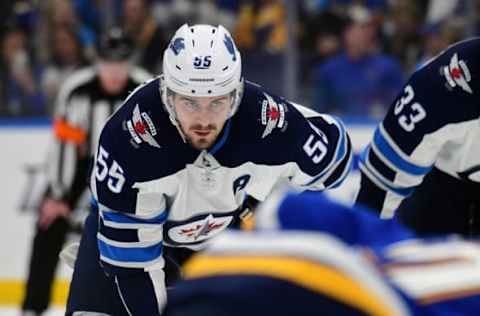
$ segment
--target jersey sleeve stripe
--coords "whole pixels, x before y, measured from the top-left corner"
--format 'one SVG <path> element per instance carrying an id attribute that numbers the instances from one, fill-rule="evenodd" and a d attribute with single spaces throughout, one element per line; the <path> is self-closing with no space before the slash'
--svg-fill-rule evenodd
<path id="1" fill-rule="evenodd" d="M 344 158 L 347 150 L 347 137 L 345 137 L 346 133 L 345 129 L 343 125 L 340 120 L 333 116 L 329 116 L 330 120 L 326 121 L 331 124 L 336 126 L 338 133 L 338 140 L 337 145 L 335 149 L 335 154 L 333 155 L 334 159 L 333 158 L 332 163 L 338 162 Z M 326 118 L 323 115 L 322 118 Z"/>
<path id="2" fill-rule="evenodd" d="M 414 175 L 424 175 L 431 170 L 432 166 L 419 166 L 406 160 L 403 153 L 396 145 L 395 146 L 388 135 L 387 135 L 385 130 L 381 126 L 375 130 L 373 142 L 378 150 L 379 153 L 397 169 L 404 172 Z"/>
<path id="3" fill-rule="evenodd" d="M 159 264 L 162 264 L 163 258 L 161 255 L 157 258 L 151 261 L 140 262 L 130 261 L 120 261 L 114 260 L 105 256 L 100 252 L 100 258 L 103 264 L 105 270 L 112 272 L 115 274 L 120 274 L 124 272 L 132 271 L 129 269 L 145 269 L 149 267 L 155 266 Z"/>
<path id="4" fill-rule="evenodd" d="M 142 218 L 134 217 L 130 215 L 123 213 L 100 210 L 102 218 L 104 219 L 105 223 L 109 222 L 121 224 L 162 224 L 166 221 L 168 213 L 165 211 L 158 215 L 154 217 L 150 218 Z"/>
<path id="5" fill-rule="evenodd" d="M 361 155 L 360 164 L 360 168 L 364 173 L 369 178 L 376 184 L 384 190 L 387 191 L 391 191 L 401 196 L 405 197 L 410 195 L 413 191 L 415 187 L 410 187 L 402 188 L 395 185 L 392 182 L 385 178 L 373 168 L 370 164 L 368 160 L 368 153 L 370 150 L 370 146 L 366 147 Z"/>
<path id="6" fill-rule="evenodd" d="M 398 170 L 382 157 L 375 145 L 372 143 L 368 145 L 369 147 L 368 153 L 365 158 L 367 159 L 370 166 L 378 172 L 385 178 L 392 182 L 394 181 L 397 174 Z"/>
<path id="7" fill-rule="evenodd" d="M 107 238 L 118 241 L 127 242 L 136 242 L 140 241 L 138 234 L 139 230 L 138 229 L 134 229 L 122 228 L 123 229 L 114 228 L 107 226 L 106 227 L 102 220 L 100 217 L 99 226 L 99 232 L 104 236 Z"/>
<path id="8" fill-rule="evenodd" d="M 105 236 L 100 232 L 101 233 L 97 233 L 97 238 L 102 241 L 108 245 L 113 246 L 119 248 L 144 248 L 152 246 L 157 245 L 162 242 L 163 239 L 161 234 L 155 238 L 156 239 L 143 241 L 139 240 L 135 242 L 126 241 L 119 241 L 111 239 Z"/>
<path id="9" fill-rule="evenodd" d="M 346 178 L 348 174 L 349 174 L 353 167 L 353 155 L 351 150 L 351 146 L 349 144 L 349 153 L 343 160 L 342 164 L 340 165 L 342 168 L 338 167 L 336 172 L 324 182 L 327 189 L 331 189 L 336 188 L 341 185 L 341 184 Z M 338 178 L 336 177 L 336 173 L 340 171 L 338 170 L 343 170 Z"/>
<path id="10" fill-rule="evenodd" d="M 133 245 L 125 246 L 120 247 L 119 244 L 128 245 L 128 243 L 122 243 L 116 242 L 115 245 L 107 243 L 103 237 L 99 236 L 98 241 L 97 240 L 100 253 L 102 258 L 108 258 L 113 265 L 124 266 L 123 263 L 147 263 L 152 261 L 156 259 L 162 255 L 162 242 L 159 242 L 153 245 L 145 247 L 134 247 Z"/>

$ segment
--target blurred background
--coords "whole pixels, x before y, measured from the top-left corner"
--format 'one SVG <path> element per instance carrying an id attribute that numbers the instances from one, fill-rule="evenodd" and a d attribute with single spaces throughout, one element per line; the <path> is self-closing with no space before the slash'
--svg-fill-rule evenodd
<path id="1" fill-rule="evenodd" d="M 35 211 L 38 206 L 38 188 L 44 180 L 43 169 L 51 136 L 51 118 L 60 84 L 75 70 L 94 63 L 97 55 L 95 43 L 104 30 L 114 25 L 121 26 L 135 41 L 134 63 L 154 74 L 161 74 L 163 52 L 175 30 L 184 23 L 194 24 L 198 23 L 221 24 L 230 30 L 242 54 L 244 76 L 248 80 L 257 82 L 273 93 L 320 111 L 338 115 L 347 123 L 357 152 L 368 142 L 375 122 L 380 120 L 410 74 L 453 42 L 477 35 L 480 31 L 480 0 L 188 0 L 1 0 L 0 5 L 0 149 L 0 194 L 3 214 L 0 226 L 0 308 L 0 315 L 19 315 L 16 306 L 21 304 L 32 233 L 36 221 Z M 52 291 L 54 306 L 52 313 L 61 314 L 70 271 L 62 266 Z M 354 171 L 348 182 L 335 193 L 349 201 L 354 193 L 357 176 Z"/>
<path id="2" fill-rule="evenodd" d="M 300 103 L 344 116 L 381 118 L 406 76 L 422 63 L 438 53 L 452 42 L 474 35 L 478 32 L 480 1 L 472 0 L 294 0 L 194 0 L 3 0 L 0 5 L 1 37 L 0 76 L 0 118 L 48 118 L 52 112 L 52 104 L 60 83 L 75 69 L 93 62 L 96 55 L 95 42 L 103 30 L 113 25 L 121 25 L 136 41 L 135 62 L 155 74 L 161 73 L 162 53 L 174 31 L 183 23 L 199 23 L 222 24 L 233 33 L 237 44 L 243 54 L 244 74 L 248 80 L 257 82 L 274 93 L 280 94 Z"/>

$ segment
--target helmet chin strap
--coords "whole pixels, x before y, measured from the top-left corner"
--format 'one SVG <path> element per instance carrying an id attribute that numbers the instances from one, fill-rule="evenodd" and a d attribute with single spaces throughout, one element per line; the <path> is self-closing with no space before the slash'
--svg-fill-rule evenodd
<path id="1" fill-rule="evenodd" d="M 186 143 L 186 137 L 180 126 L 180 124 L 177 118 L 177 115 L 173 106 L 169 104 L 167 95 L 166 94 L 166 87 L 164 90 L 164 75 L 160 75 L 160 79 L 159 90 L 161 96 L 161 100 L 163 104 L 164 108 L 167 112 L 169 116 L 169 118 L 171 122 L 176 128 L 178 132 L 184 143 Z"/>
<path id="2" fill-rule="evenodd" d="M 180 124 L 176 118 L 173 118 L 170 114 L 169 116 L 172 123 L 176 128 L 182 139 L 185 144 L 187 142 L 186 137 L 183 132 L 180 126 Z"/>
<path id="3" fill-rule="evenodd" d="M 169 115 L 169 118 L 172 123 L 176 128 L 182 139 L 185 144 L 186 142 L 186 137 L 180 126 L 180 124 L 177 118 L 177 115 L 173 106 L 174 105 L 166 104 L 165 107 L 167 107 Z"/>

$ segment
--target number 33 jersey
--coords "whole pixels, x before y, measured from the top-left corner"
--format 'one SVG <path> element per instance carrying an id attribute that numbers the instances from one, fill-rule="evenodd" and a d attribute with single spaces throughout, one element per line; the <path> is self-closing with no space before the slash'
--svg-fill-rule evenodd
<path id="1" fill-rule="evenodd" d="M 480 61 L 478 57 L 480 50 L 480 39 L 472 39 L 455 44 L 424 65 L 413 74 L 393 103 L 385 118 L 375 130 L 373 139 L 361 155 L 360 166 L 362 173 L 362 182 L 357 202 L 367 205 L 381 212 L 381 216 L 387 218 L 392 216 L 404 198 L 408 197 L 422 181 L 424 177 L 433 167 L 461 181 L 480 182 L 480 100 L 479 96 L 480 90 L 479 79 Z"/>
<path id="2" fill-rule="evenodd" d="M 236 114 L 228 120 L 213 146 L 208 150 L 196 150 L 183 140 L 161 103 L 159 88 L 159 77 L 136 89 L 127 99 L 124 104 L 108 121 L 102 131 L 91 179 L 91 191 L 99 207 L 100 227 L 97 237 L 102 263 L 117 268 L 151 268 L 162 262 L 162 245 L 185 247 L 196 250 L 202 247 L 205 241 L 222 231 L 239 216 L 246 196 L 251 197 L 262 202 L 277 184 L 287 181 L 301 190 L 323 190 L 338 186 L 347 176 L 352 164 L 352 153 L 350 141 L 343 125 L 338 118 L 315 112 L 268 93 L 255 84 L 246 82 L 242 102 Z"/>

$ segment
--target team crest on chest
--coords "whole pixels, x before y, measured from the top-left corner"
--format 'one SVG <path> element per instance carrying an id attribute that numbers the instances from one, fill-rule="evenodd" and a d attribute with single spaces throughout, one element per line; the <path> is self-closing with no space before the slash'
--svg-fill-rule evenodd
<path id="1" fill-rule="evenodd" d="M 215 217 L 210 214 L 210 215 L 203 219 L 194 222 L 171 228 L 168 232 L 169 237 L 174 241 L 180 243 L 185 243 L 196 242 L 208 239 L 212 237 L 217 234 L 223 230 L 230 224 L 232 220 L 232 216 L 222 217 Z"/>
<path id="2" fill-rule="evenodd" d="M 132 144 L 138 145 L 145 142 L 154 147 L 159 148 L 161 147 L 154 138 L 155 135 L 157 135 L 157 131 L 149 115 L 145 112 L 140 112 L 138 103 L 133 110 L 132 118 L 126 122 L 126 126 L 132 138 Z"/>
<path id="3" fill-rule="evenodd" d="M 284 128 L 286 122 L 285 119 L 285 105 L 281 103 L 279 104 L 268 94 L 264 93 L 265 98 L 262 103 L 261 120 L 262 124 L 265 128 L 261 138 L 264 138 L 270 134 L 271 134 L 274 129 L 277 128 L 281 129 Z"/>

